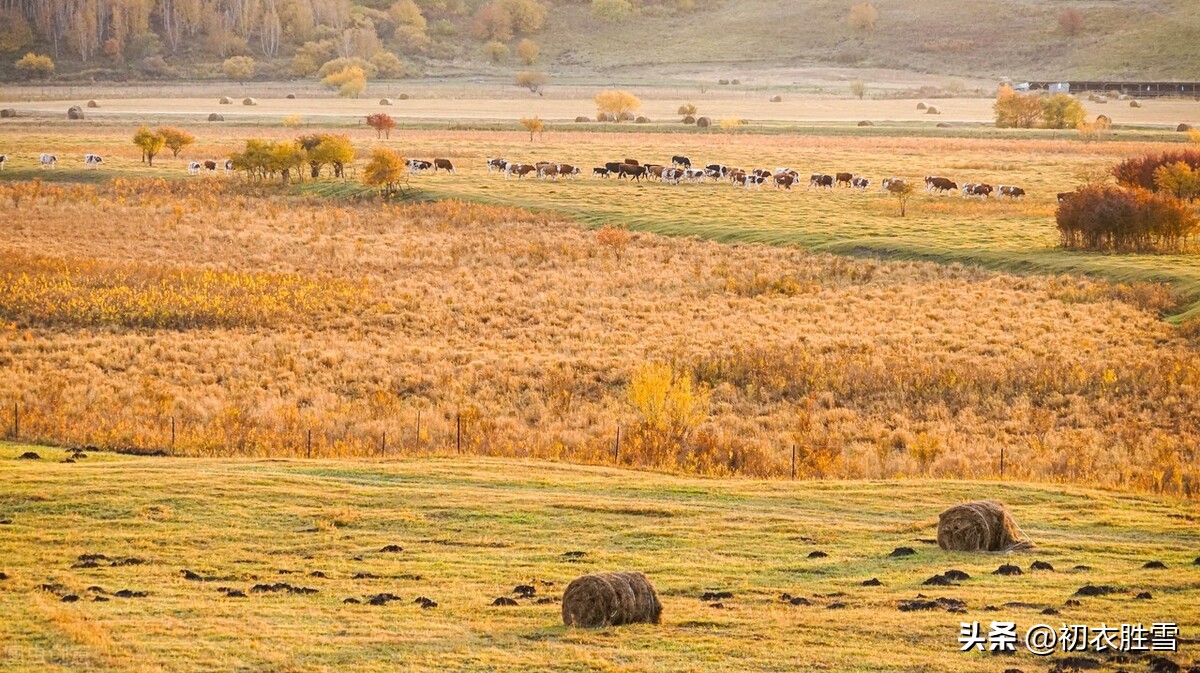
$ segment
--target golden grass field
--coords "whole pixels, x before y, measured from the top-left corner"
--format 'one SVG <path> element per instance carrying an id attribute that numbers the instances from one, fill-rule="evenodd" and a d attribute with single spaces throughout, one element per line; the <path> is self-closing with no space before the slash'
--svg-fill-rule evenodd
<path id="1" fill-rule="evenodd" d="M 420 458 L 380 462 L 143 458 L 94 453 L 65 465 L 61 449 L 0 444 L 0 602 L 0 668 L 17 673 L 84 671 L 593 671 L 804 670 L 999 673 L 1004 670 L 1044 671 L 1066 655 L 999 657 L 958 652 L 959 622 L 1011 620 L 1023 631 L 1031 625 L 1178 622 L 1182 651 L 1167 656 L 1185 667 L 1196 662 L 1200 508 L 1193 503 L 1075 487 L 917 480 L 805 482 L 700 479 L 645 472 L 488 458 Z M 663 624 L 587 630 L 563 628 L 557 601 L 569 580 L 586 572 L 617 568 L 643 569 L 655 584 L 664 605 Z M 930 544 L 939 510 L 961 499 L 1002 496 L 1037 548 L 1010 555 L 947 553 Z M 920 595 L 964 600 L 966 614 L 937 611 L 900 612 L 899 602 Z M 1104 671 L 1147 670 L 1145 656 L 1127 661 L 1084 651 Z M 538 593 L 515 607 L 491 607 L 490 602 L 529 582 Z M 923 587 L 924 580 L 953 568 L 971 575 L 958 586 Z M 282 582 L 317 590 L 310 594 L 253 592 L 252 586 Z M 1088 584 L 1115 587 L 1107 597 L 1073 598 L 1075 591 Z M 400 597 L 388 605 L 345 604 L 386 592 Z M 719 609 L 699 597 L 707 591 L 731 591 Z M 1002 563 L 1022 567 L 1021 576 L 992 575 Z M 76 567 L 83 554 L 104 555 L 93 567 Z M 42 461 L 15 460 L 25 450 L 39 451 Z M 902 545 L 916 550 L 912 557 L 888 558 Z M 784 592 L 810 601 L 794 606 L 779 599 Z M 412 602 L 422 595 L 438 605 L 424 611 Z M 1035 560 L 1049 562 L 1054 570 L 1028 570 Z M 147 593 L 144 597 L 119 598 L 121 589 Z M 1167 570 L 1142 569 L 1148 561 L 1162 561 Z M 221 588 L 243 591 L 245 598 L 227 597 Z M 575 563 L 563 555 L 584 552 Z"/>

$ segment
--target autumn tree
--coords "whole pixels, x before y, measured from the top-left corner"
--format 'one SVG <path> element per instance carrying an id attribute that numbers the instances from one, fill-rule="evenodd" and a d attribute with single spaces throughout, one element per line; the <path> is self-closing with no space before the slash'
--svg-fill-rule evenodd
<path id="1" fill-rule="evenodd" d="M 16 68 L 26 79 L 44 79 L 53 75 L 55 71 L 55 65 L 49 56 L 35 54 L 31 52 L 26 54 L 14 64 Z"/>
<path id="2" fill-rule="evenodd" d="M 1010 87 L 1004 84 L 1000 89 L 993 107 L 995 118 L 995 125 L 1000 128 L 1031 128 L 1042 114 L 1042 105 L 1036 96 L 1030 95 L 1023 95 L 1015 91 Z"/>
<path id="3" fill-rule="evenodd" d="M 21 13 L 15 9 L 0 11 L 0 53 L 16 52 L 29 47 L 34 43 L 34 36 L 29 23 Z"/>
<path id="4" fill-rule="evenodd" d="M 530 133 L 530 141 L 533 142 L 535 134 L 541 134 L 544 130 L 544 121 L 537 116 L 520 119 L 520 124 Z"/>
<path id="5" fill-rule="evenodd" d="M 1157 168 L 1154 173 L 1155 184 L 1158 191 L 1172 194 L 1177 198 L 1193 202 L 1200 196 L 1200 171 L 1185 162 L 1181 161 L 1164 165 Z"/>
<path id="6" fill-rule="evenodd" d="M 536 61 L 540 52 L 540 48 L 536 42 L 527 38 L 523 38 L 517 45 L 517 56 L 527 65 L 533 65 Z"/>
<path id="7" fill-rule="evenodd" d="M 531 71 L 523 71 L 517 73 L 515 77 L 515 85 L 522 87 L 527 88 L 534 93 L 540 93 L 540 89 L 549 81 L 549 77 L 546 73 Z"/>
<path id="8" fill-rule="evenodd" d="M 163 137 L 165 147 L 172 151 L 173 158 L 177 158 L 182 150 L 196 142 L 196 137 L 188 131 L 173 127 L 159 126 L 154 132 Z"/>
<path id="9" fill-rule="evenodd" d="M 867 87 L 865 83 L 859 79 L 850 84 L 850 88 L 851 94 L 861 100 L 863 99 L 867 91 Z"/>
<path id="10" fill-rule="evenodd" d="M 849 14 L 849 22 L 852 27 L 859 30 L 874 31 L 878 18 L 878 12 L 874 5 L 869 2 L 862 2 L 851 6 Z"/>
<path id="11" fill-rule="evenodd" d="M 256 64 L 253 58 L 246 56 L 234 56 L 225 60 L 222 65 L 222 70 L 226 76 L 241 83 L 253 77 L 256 68 Z"/>
<path id="12" fill-rule="evenodd" d="M 300 167 L 304 164 L 306 157 L 302 149 L 294 141 L 284 141 L 270 144 L 270 169 L 272 173 L 277 173 L 281 176 L 282 184 L 287 185 L 290 181 L 291 172 L 295 171 L 297 178 L 301 177 Z"/>
<path id="13" fill-rule="evenodd" d="M 344 167 L 355 159 L 355 151 L 351 142 L 346 135 L 321 133 L 302 136 L 298 138 L 296 142 L 305 153 L 310 169 L 311 177 L 318 178 L 323 167 L 327 165 L 331 166 L 334 177 L 344 177 Z"/>
<path id="14" fill-rule="evenodd" d="M 395 128 L 396 124 L 395 120 L 389 115 L 385 113 L 375 113 L 367 116 L 366 120 L 367 124 L 377 132 L 377 137 L 390 138 L 390 131 Z"/>
<path id="15" fill-rule="evenodd" d="M 612 115 L 615 120 L 620 122 L 623 118 L 627 118 L 640 107 L 641 103 L 640 99 L 631 93 L 623 90 L 606 90 L 596 94 L 594 101 L 598 112 Z"/>
<path id="16" fill-rule="evenodd" d="M 326 88 L 337 89 L 339 97 L 357 97 L 364 92 L 367 86 L 366 74 L 360 66 L 351 66 L 330 74 L 323 79 L 322 83 Z"/>
<path id="17" fill-rule="evenodd" d="M 493 63 L 499 63 L 506 59 L 510 53 L 509 47 L 499 40 L 494 40 L 484 44 L 483 51 Z"/>
<path id="18" fill-rule="evenodd" d="M 145 159 L 152 168 L 154 157 L 164 148 L 167 139 L 159 133 L 150 130 L 148 127 L 142 126 L 135 133 L 133 137 L 133 143 L 141 149 Z"/>
<path id="19" fill-rule="evenodd" d="M 1085 121 L 1086 111 L 1079 100 L 1067 94 L 1059 93 L 1047 97 L 1040 102 L 1042 119 L 1045 126 L 1053 129 L 1076 128 Z"/>
<path id="20" fill-rule="evenodd" d="M 1084 19 L 1083 14 L 1077 9 L 1073 8 L 1069 8 L 1062 11 L 1058 17 L 1058 24 L 1061 31 L 1068 36 L 1075 36 L 1084 28 Z"/>
<path id="21" fill-rule="evenodd" d="M 404 178 L 405 170 L 405 161 L 399 154 L 392 150 L 385 148 L 374 148 L 370 159 L 364 169 L 364 182 L 369 186 L 379 187 L 383 194 L 389 196 L 395 193 L 400 187 Z"/>
<path id="22" fill-rule="evenodd" d="M 911 198 L 915 191 L 913 184 L 906 181 L 897 181 L 889 184 L 888 190 L 892 197 L 896 199 L 899 207 L 899 213 L 901 217 L 905 217 L 907 204 Z"/>
<path id="23" fill-rule="evenodd" d="M 413 0 L 399 0 L 391 5 L 388 10 L 388 17 L 395 23 L 395 29 L 392 37 L 406 48 L 421 50 L 429 46 L 428 23 L 419 5 Z"/>

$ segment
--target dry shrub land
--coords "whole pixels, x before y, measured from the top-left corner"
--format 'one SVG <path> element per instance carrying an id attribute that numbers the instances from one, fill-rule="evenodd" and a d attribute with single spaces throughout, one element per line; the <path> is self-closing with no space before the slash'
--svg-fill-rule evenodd
<path id="1" fill-rule="evenodd" d="M 165 450 L 198 455 L 304 455 L 310 429 L 314 455 L 356 456 L 456 450 L 480 454 L 611 462 L 618 425 L 622 433 L 619 463 L 712 474 L 787 475 L 795 444 L 800 476 L 996 476 L 1003 451 L 1006 478 L 1077 482 L 1195 494 L 1198 480 L 1200 354 L 1158 315 L 1173 299 L 1154 286 L 1116 286 L 1070 277 L 1013 277 L 955 265 L 855 260 L 780 248 L 585 230 L 549 216 L 453 201 L 404 206 L 362 205 L 264 195 L 233 181 L 197 180 L 61 186 L 0 185 L 0 200 L 14 215 L 2 231 L 0 404 L 19 407 L 21 436 L 51 442 Z"/>

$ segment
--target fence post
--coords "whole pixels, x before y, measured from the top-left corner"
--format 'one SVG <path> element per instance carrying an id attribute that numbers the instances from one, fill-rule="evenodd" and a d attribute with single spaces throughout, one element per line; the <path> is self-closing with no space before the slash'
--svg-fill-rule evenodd
<path id="1" fill-rule="evenodd" d="M 793 442 L 791 456 L 791 477 L 794 481 L 796 477 L 796 446 Z"/>
<path id="2" fill-rule="evenodd" d="M 311 458 L 311 454 L 312 434 L 311 428 L 307 429 L 306 448 L 306 458 Z"/>
<path id="3" fill-rule="evenodd" d="M 13 425 L 12 438 L 16 441 L 19 437 L 19 403 L 14 402 L 13 407 Z"/>
<path id="4" fill-rule="evenodd" d="M 1005 449 L 1002 445 L 1000 452 L 1000 466 L 999 473 L 1000 471 L 1000 476 L 1002 479 L 1004 475 L 1005 463 Z"/>
<path id="5" fill-rule="evenodd" d="M 170 446 L 173 454 L 175 449 L 176 441 L 176 423 L 175 418 L 173 415 L 171 418 L 171 441 Z"/>
<path id="6" fill-rule="evenodd" d="M 456 452 L 461 454 L 461 414 L 459 411 L 456 415 Z"/>
<path id="7" fill-rule="evenodd" d="M 386 430 L 383 430 L 381 438 L 381 445 L 380 452 L 381 456 L 386 454 Z"/>
<path id="8" fill-rule="evenodd" d="M 417 445 L 419 446 L 421 437 L 421 411 L 422 410 L 418 409 L 416 424 L 416 433 L 415 440 Z"/>
<path id="9" fill-rule="evenodd" d="M 616 436 L 614 448 L 614 463 L 619 462 L 619 456 L 620 442 L 621 430 L 619 424 L 616 429 Z"/>

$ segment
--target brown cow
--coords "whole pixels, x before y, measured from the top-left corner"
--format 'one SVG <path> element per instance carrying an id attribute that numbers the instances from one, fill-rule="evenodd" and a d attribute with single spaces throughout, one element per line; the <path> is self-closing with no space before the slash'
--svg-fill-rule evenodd
<path id="1" fill-rule="evenodd" d="M 547 164 L 538 167 L 538 176 L 543 179 L 552 178 L 557 181 L 559 174 L 559 164 Z"/>
<path id="2" fill-rule="evenodd" d="M 538 167 L 528 164 L 518 164 L 508 163 L 506 170 L 506 180 L 511 175 L 515 174 L 519 179 L 523 179 L 527 175 L 536 171 Z"/>
<path id="3" fill-rule="evenodd" d="M 203 162 L 203 166 L 205 170 L 211 173 L 216 173 L 218 165 L 216 161 L 211 160 L 207 160 Z"/>
<path id="4" fill-rule="evenodd" d="M 639 165 L 630 164 L 624 163 L 626 164 L 621 164 L 617 173 L 619 179 L 628 176 L 633 177 L 636 181 L 640 182 L 642 177 L 646 175 L 646 168 Z"/>
<path id="5" fill-rule="evenodd" d="M 792 173 L 782 173 L 774 176 L 774 181 L 776 189 L 782 188 L 790 190 L 797 179 Z"/>
<path id="6" fill-rule="evenodd" d="M 661 165 L 655 165 L 651 164 L 644 167 L 646 169 L 648 178 L 652 176 L 657 179 L 661 180 L 666 167 Z"/>
<path id="7" fill-rule="evenodd" d="M 850 187 L 852 186 L 853 174 L 846 172 L 838 172 L 835 176 L 835 186 L 839 187 L 843 185 Z"/>
<path id="8" fill-rule="evenodd" d="M 442 169 L 451 174 L 456 174 L 456 171 L 450 160 L 446 159 L 434 159 L 434 173 L 436 173 L 438 169 Z"/>
<path id="9" fill-rule="evenodd" d="M 623 163 L 635 166 L 639 166 L 640 165 L 638 161 L 634 159 L 632 159 L 626 158 L 623 162 Z"/>

